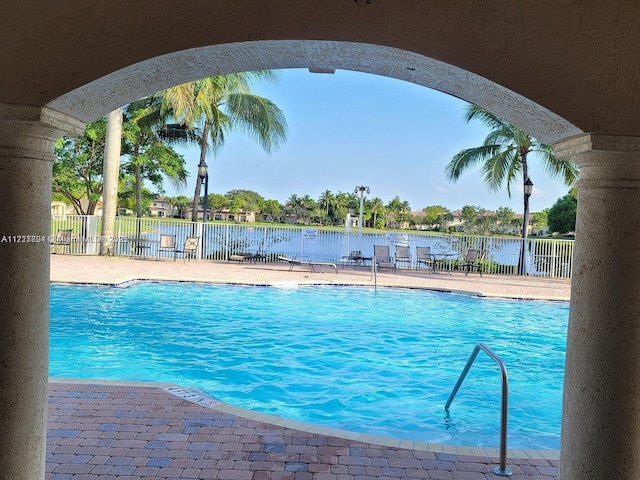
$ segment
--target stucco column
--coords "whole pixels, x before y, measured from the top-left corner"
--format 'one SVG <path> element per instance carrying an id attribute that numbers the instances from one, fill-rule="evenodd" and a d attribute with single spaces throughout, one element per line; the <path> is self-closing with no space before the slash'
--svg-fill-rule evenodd
<path id="1" fill-rule="evenodd" d="M 557 156 L 573 158 L 580 167 L 580 179 L 578 185 L 578 208 L 564 385 L 560 480 L 609 479 L 640 479 L 640 137 L 585 134 L 562 142 L 555 148 Z"/>
<path id="2" fill-rule="evenodd" d="M 54 141 L 67 131 L 77 134 L 81 125 L 53 111 L 26 106 L 0 105 L 0 253 L 0 479 L 31 480 L 44 479 L 48 364 L 49 296 L 49 252 L 51 181 Z"/>

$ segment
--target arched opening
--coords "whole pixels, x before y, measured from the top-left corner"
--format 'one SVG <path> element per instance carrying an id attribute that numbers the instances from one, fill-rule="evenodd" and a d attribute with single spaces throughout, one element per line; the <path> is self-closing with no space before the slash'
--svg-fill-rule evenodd
<path id="1" fill-rule="evenodd" d="M 317 65 L 311 68 L 328 68 L 321 65 L 339 65 L 343 68 L 392 77 L 439 90 L 474 103 L 481 104 L 519 125 L 529 128 L 548 139 L 555 139 L 577 133 L 577 129 L 547 110 L 489 81 L 438 62 L 408 53 L 386 48 L 332 42 L 322 53 L 330 52 L 335 56 L 327 60 L 311 48 L 316 42 L 308 42 L 308 50 L 313 50 L 294 66 L 289 58 L 295 57 L 293 48 L 300 48 L 298 43 L 283 42 L 276 51 L 283 57 L 268 59 L 268 54 L 260 48 L 276 48 L 260 43 L 258 47 L 250 43 L 238 47 L 232 54 L 228 51 L 223 55 L 212 46 L 199 50 L 197 54 L 191 51 L 181 53 L 186 56 L 202 58 L 195 63 L 202 66 L 210 55 L 220 55 L 232 58 L 249 56 L 255 50 L 259 51 L 255 59 L 231 66 L 216 64 L 215 68 L 209 67 L 175 70 L 170 66 L 178 62 L 179 54 L 151 60 L 105 77 L 55 100 L 48 106 L 86 120 L 92 119 L 100 112 L 118 105 L 180 82 L 192 80 L 199 75 L 214 75 L 251 69 L 274 68 L 291 68 L 306 65 Z M 149 82 L 140 87 L 144 72 L 163 72 Z M 108 84 L 117 95 L 111 94 L 102 99 L 101 89 Z M 96 104 L 79 100 L 98 96 Z M 338 51 L 343 56 L 348 49 L 353 57 L 344 58 L 336 56 Z M 374 63 L 381 56 L 387 57 L 385 62 Z M 124 80 L 127 74 L 131 75 L 138 80 Z M 118 85 L 130 85 L 120 91 Z"/>
<path id="2" fill-rule="evenodd" d="M 186 79 L 228 71 L 279 67 L 275 61 L 265 61 L 237 46 L 298 45 L 281 53 L 256 49 L 285 67 L 346 68 L 373 73 L 391 47 L 403 60 L 376 73 L 401 78 L 415 52 L 458 66 L 509 87 L 512 92 L 491 88 L 460 96 L 500 115 L 546 143 L 562 142 L 563 155 L 580 158 L 583 177 L 579 210 L 580 255 L 574 266 L 581 278 L 574 281 L 572 307 L 576 327 L 573 334 L 576 353 L 566 363 L 575 372 L 568 390 L 563 468 L 563 478 L 607 477 L 632 478 L 638 475 L 636 429 L 638 385 L 638 367 L 632 356 L 637 352 L 638 266 L 632 254 L 638 242 L 638 140 L 639 127 L 637 82 L 640 62 L 628 53 L 638 45 L 637 5 L 619 0 L 605 6 L 573 2 L 491 3 L 473 6 L 466 2 L 413 2 L 330 0 L 319 2 L 222 0 L 213 9 L 208 1 L 186 2 L 178 10 L 148 9 L 148 4 L 98 5 L 81 9 L 79 1 L 35 6 L 26 1 L 8 10 L 2 31 L 5 47 L 2 54 L 7 74 L 0 79 L 3 129 L 0 140 L 3 163 L 1 199 L 13 215 L 6 215 L 0 226 L 17 234 L 45 231 L 50 204 L 41 192 L 48 192 L 51 140 L 59 131 L 80 131 L 79 121 L 90 121 L 120 105 L 181 80 L 179 71 L 190 72 Z M 47 308 L 47 278 L 47 257 L 34 246 L 2 248 L 1 263 L 8 266 L 3 285 L 7 329 L 23 332 L 18 345 L 4 343 L 2 363 L 10 366 L 1 390 L 3 404 L 26 406 L 9 411 L 13 418 L 1 424 L 3 428 L 23 421 L 31 427 L 25 436 L 19 429 L 9 431 L 3 454 L 16 458 L 15 452 L 35 452 L 23 478 L 36 478 L 43 458 L 42 426 L 46 369 L 43 351 Z M 343 49 L 326 58 L 334 40 L 353 55 L 340 65 Z M 461 84 L 481 85 L 473 75 L 457 70 Z M 195 62 L 180 63 L 178 51 L 196 53 Z M 157 61 L 165 54 L 177 62 L 168 69 Z M 150 69 L 130 76 L 119 73 L 143 65 Z M 196 55 L 215 48 L 214 57 Z M 482 101 L 485 92 L 491 92 L 492 101 Z M 454 87 L 438 89 L 457 95 Z M 22 469 L 23 457 L 12 463 Z M 443 76 L 450 83 L 457 75 Z M 535 100 L 533 104 L 513 93 Z M 554 117 L 551 110 L 570 122 Z M 381 57 L 369 55 L 374 49 Z"/>
<path id="3" fill-rule="evenodd" d="M 61 96 L 49 103 L 47 107 L 86 122 L 91 121 L 118 107 L 171 86 L 204 77 L 251 70 L 297 68 L 352 70 L 395 78 L 444 92 L 482 107 L 526 131 L 544 143 L 551 144 L 561 139 L 582 133 L 577 127 L 540 105 L 487 79 L 448 64 L 412 52 L 377 45 L 331 41 L 283 40 L 234 43 L 196 48 L 159 56 L 135 64 L 104 76 Z"/>

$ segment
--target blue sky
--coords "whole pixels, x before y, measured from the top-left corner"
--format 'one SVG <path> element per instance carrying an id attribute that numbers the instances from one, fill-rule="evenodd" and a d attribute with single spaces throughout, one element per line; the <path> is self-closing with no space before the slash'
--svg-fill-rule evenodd
<path id="1" fill-rule="evenodd" d="M 386 204 L 396 196 L 409 202 L 412 210 L 420 210 L 429 205 L 442 205 L 454 211 L 470 204 L 493 210 L 504 205 L 519 214 L 522 210 L 522 189 L 519 183 L 513 186 L 511 199 L 505 189 L 497 192 L 489 191 L 481 181 L 478 168 L 469 170 L 455 183 L 449 181 L 444 174 L 446 164 L 460 150 L 480 145 L 488 132 L 477 120 L 468 124 L 464 118 L 465 102 L 434 90 L 394 79 L 355 72 L 338 70 L 334 75 L 309 73 L 307 69 L 281 70 L 277 81 L 254 84 L 252 91 L 273 101 L 285 112 L 289 128 L 288 140 L 280 149 L 269 155 L 242 133 L 235 133 L 228 137 L 224 147 L 215 157 L 210 153 L 207 158 L 209 169 L 209 193 L 225 193 L 233 189 L 254 190 L 267 199 L 275 199 L 283 203 L 293 194 L 300 196 L 307 194 L 316 199 L 327 189 L 333 192 L 352 192 L 357 185 L 370 186 L 369 198 L 380 197 Z M 530 162 L 530 177 L 535 186 L 529 205 L 534 213 L 550 206 L 569 191 L 561 181 L 546 174 L 536 158 Z M 191 175 L 185 188 L 177 192 L 167 181 L 165 188 L 168 195 L 193 195 L 199 152 L 197 148 L 181 149 Z"/>

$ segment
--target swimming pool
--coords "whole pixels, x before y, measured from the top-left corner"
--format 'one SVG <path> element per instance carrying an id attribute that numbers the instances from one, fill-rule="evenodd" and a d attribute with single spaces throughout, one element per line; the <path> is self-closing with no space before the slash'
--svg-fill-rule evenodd
<path id="1" fill-rule="evenodd" d="M 561 394 L 569 303 L 495 300 L 421 290 L 344 287 L 304 287 L 293 289 L 174 283 L 140 283 L 124 288 L 52 285 L 50 376 L 63 377 L 173 382 L 186 387 L 198 387 L 227 403 L 295 420 L 370 434 L 431 442 L 495 447 L 499 446 L 500 376 L 496 365 L 481 352 L 451 407 L 451 419 L 445 419 L 444 405 L 475 344 L 485 342 L 505 361 L 509 375 L 509 448 L 559 448 Z"/>

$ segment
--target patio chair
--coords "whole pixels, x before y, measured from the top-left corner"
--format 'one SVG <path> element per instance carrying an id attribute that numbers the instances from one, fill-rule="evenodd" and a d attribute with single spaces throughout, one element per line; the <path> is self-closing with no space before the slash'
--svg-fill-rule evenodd
<path id="1" fill-rule="evenodd" d="M 377 268 L 391 268 L 395 270 L 396 266 L 395 262 L 391 258 L 389 250 L 389 246 L 385 245 L 374 245 L 374 255 Z"/>
<path id="2" fill-rule="evenodd" d="M 398 263 L 406 263 L 410 268 L 411 264 L 410 247 L 408 246 L 396 246 L 395 255 L 395 260 L 396 267 Z"/>
<path id="3" fill-rule="evenodd" d="M 473 270 L 477 270 L 482 278 L 482 273 L 481 262 L 484 257 L 484 253 L 482 253 L 477 249 L 469 249 L 465 257 L 464 262 L 461 266 L 465 271 L 465 275 L 468 275 L 469 272 Z"/>
<path id="4" fill-rule="evenodd" d="M 431 253 L 430 247 L 416 247 L 416 262 L 418 269 L 422 263 L 428 268 L 431 268 L 434 272 L 436 264 L 434 257 Z"/>
<path id="5" fill-rule="evenodd" d="M 183 256 L 184 263 L 188 259 L 194 258 L 197 263 L 197 253 L 199 241 L 200 237 L 187 237 L 185 241 L 184 246 L 182 250 L 176 250 L 176 254 L 180 252 Z"/>
<path id="6" fill-rule="evenodd" d="M 177 252 L 176 235 L 167 235 L 161 234 L 160 239 L 158 250 L 158 259 L 164 251 L 172 254 L 175 262 Z"/>
<path id="7" fill-rule="evenodd" d="M 59 229 L 57 232 L 55 237 L 51 243 L 51 245 L 53 248 L 51 253 L 56 253 L 56 246 L 62 246 L 61 252 L 64 253 L 65 249 L 70 255 L 70 251 L 73 229 Z"/>

